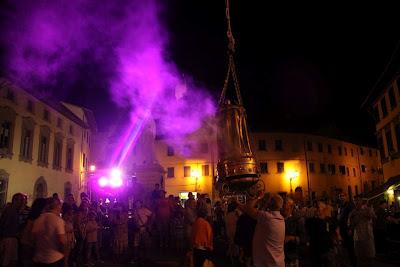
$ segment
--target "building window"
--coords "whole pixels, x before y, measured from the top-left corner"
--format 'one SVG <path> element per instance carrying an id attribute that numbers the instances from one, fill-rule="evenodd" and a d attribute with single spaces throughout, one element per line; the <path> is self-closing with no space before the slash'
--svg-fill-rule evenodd
<path id="1" fill-rule="evenodd" d="M 53 164 L 53 168 L 56 169 L 60 170 L 61 168 L 62 147 L 62 137 L 59 135 L 55 137 L 54 146 Z"/>
<path id="2" fill-rule="evenodd" d="M 167 170 L 167 176 L 168 178 L 172 178 L 175 177 L 174 172 L 174 167 L 168 167 Z"/>
<path id="3" fill-rule="evenodd" d="M 347 149 L 348 148 L 344 147 L 344 155 L 347 156 Z"/>
<path id="4" fill-rule="evenodd" d="M 275 150 L 278 151 L 282 151 L 283 149 L 283 144 L 282 140 L 275 140 Z"/>
<path id="5" fill-rule="evenodd" d="M 282 162 L 277 162 L 277 172 L 279 173 L 283 173 L 284 171 L 284 163 Z"/>
<path id="6" fill-rule="evenodd" d="M 48 127 L 42 126 L 40 130 L 39 141 L 38 165 L 46 167 L 48 166 L 49 143 L 50 135 L 50 130 Z"/>
<path id="7" fill-rule="evenodd" d="M 314 163 L 311 163 L 310 161 L 309 166 L 310 173 L 311 171 L 312 173 L 315 172 L 315 167 Z"/>
<path id="8" fill-rule="evenodd" d="M 323 147 L 322 143 L 318 143 L 318 152 L 322 153 L 323 151 Z"/>
<path id="9" fill-rule="evenodd" d="M 309 151 L 313 151 L 312 142 L 311 141 L 307 141 L 307 150 Z"/>
<path id="10" fill-rule="evenodd" d="M 353 176 L 356 177 L 356 170 L 357 169 L 353 168 Z"/>
<path id="11" fill-rule="evenodd" d="M 361 165 L 361 170 L 364 174 L 366 172 L 366 168 L 365 165 Z"/>
<path id="12" fill-rule="evenodd" d="M 358 187 L 359 186 L 355 185 L 355 194 L 357 197 L 358 193 Z"/>
<path id="13" fill-rule="evenodd" d="M 46 121 L 50 121 L 50 116 L 49 111 L 45 109 L 43 113 L 43 119 Z"/>
<path id="14" fill-rule="evenodd" d="M 191 175 L 191 167 L 189 166 L 184 166 L 184 177 L 190 177 Z"/>
<path id="15" fill-rule="evenodd" d="M 63 125 L 62 121 L 63 122 L 61 118 L 57 118 L 57 126 L 58 128 L 62 128 L 62 123 Z"/>
<path id="16" fill-rule="evenodd" d="M 70 125 L 69 128 L 69 132 L 72 136 L 74 134 L 74 130 L 72 125 Z"/>
<path id="17" fill-rule="evenodd" d="M 328 153 L 331 154 L 332 152 L 332 148 L 330 144 L 327 145 Z"/>
<path id="18" fill-rule="evenodd" d="M 208 143 L 201 143 L 200 149 L 202 154 L 208 153 Z"/>
<path id="19" fill-rule="evenodd" d="M 34 113 L 34 108 L 33 101 L 29 100 L 27 102 L 27 111 L 33 113 Z"/>
<path id="20" fill-rule="evenodd" d="M 325 173 L 326 172 L 325 165 L 324 163 L 320 163 L 320 171 L 321 173 Z"/>
<path id="21" fill-rule="evenodd" d="M 339 172 L 341 175 L 345 175 L 346 173 L 346 169 L 344 165 L 339 165 Z"/>
<path id="22" fill-rule="evenodd" d="M 390 125 L 387 125 L 385 128 L 385 133 L 387 145 L 388 150 L 389 154 L 393 153 L 394 151 L 393 139 L 392 138 L 391 129 Z"/>
<path id="23" fill-rule="evenodd" d="M 39 156 L 38 160 L 40 163 L 47 164 L 47 158 L 48 142 L 48 138 L 46 136 L 42 136 L 40 137 L 39 146 Z"/>
<path id="24" fill-rule="evenodd" d="M 346 170 L 347 176 L 350 176 L 349 169 L 349 167 L 346 167 Z"/>
<path id="25" fill-rule="evenodd" d="M 335 175 L 336 173 L 336 168 L 335 164 L 328 164 L 328 171 L 331 175 Z"/>
<path id="26" fill-rule="evenodd" d="M 66 171 L 71 172 L 73 169 L 74 150 L 74 144 L 73 140 L 68 140 L 67 144 L 66 155 Z"/>
<path id="27" fill-rule="evenodd" d="M 34 128 L 35 123 L 34 123 L 33 119 L 29 118 L 23 118 L 21 134 L 21 141 L 20 156 L 20 160 L 25 161 L 31 161 L 32 159 L 32 148 L 33 144 Z"/>
<path id="28" fill-rule="evenodd" d="M 395 98 L 394 89 L 392 86 L 389 90 L 388 94 L 389 96 L 389 100 L 391 108 L 392 111 L 397 105 L 396 96 Z"/>
<path id="29" fill-rule="evenodd" d="M 202 165 L 202 175 L 205 176 L 209 176 L 209 165 Z"/>
<path id="30" fill-rule="evenodd" d="M 369 156 L 372 157 L 372 150 L 370 149 L 367 151 L 369 152 Z"/>
<path id="31" fill-rule="evenodd" d="M 380 102 L 381 106 L 381 109 L 383 117 L 386 117 L 388 115 L 387 104 L 386 106 L 386 101 L 385 97 L 383 97 Z"/>
<path id="32" fill-rule="evenodd" d="M 15 122 L 16 115 L 15 111 L 7 107 L 0 107 L 0 155 L 10 158 L 12 157 L 13 145 L 13 141 Z"/>
<path id="33" fill-rule="evenodd" d="M 9 121 L 3 121 L 1 125 L 0 140 L 0 148 L 2 151 L 3 149 L 5 153 L 11 153 L 11 148 L 10 150 L 11 144 L 11 140 L 12 140 L 11 136 L 12 132 L 12 123 Z"/>
<path id="34" fill-rule="evenodd" d="M 34 199 L 41 198 L 46 198 L 47 196 L 47 184 L 44 178 L 43 177 L 39 177 L 36 181 L 34 187 Z"/>
<path id="35" fill-rule="evenodd" d="M 8 182 L 9 174 L 4 171 L 5 170 L 0 170 L 0 209 L 4 208 L 5 205 L 7 201 L 7 196 Z"/>
<path id="36" fill-rule="evenodd" d="M 341 157 L 342 153 L 342 147 L 339 146 L 338 149 L 338 155 L 340 155 Z"/>
<path id="37" fill-rule="evenodd" d="M 361 146 L 359 149 L 360 149 L 360 155 L 364 155 L 364 150 Z"/>
<path id="38" fill-rule="evenodd" d="M 172 146 L 168 146 L 167 149 L 167 156 L 174 156 L 174 148 Z"/>
<path id="39" fill-rule="evenodd" d="M 351 157 L 354 157 L 354 153 L 353 149 L 350 150 L 351 154 Z"/>
<path id="40" fill-rule="evenodd" d="M 376 187 L 376 181 L 371 181 L 372 189 L 373 191 Z"/>
<path id="41" fill-rule="evenodd" d="M 268 173 L 268 163 L 266 162 L 261 162 L 260 165 L 260 172 L 263 173 Z"/>
<path id="42" fill-rule="evenodd" d="M 266 140 L 262 139 L 260 141 L 259 139 L 258 146 L 258 150 L 262 151 L 266 151 Z"/>

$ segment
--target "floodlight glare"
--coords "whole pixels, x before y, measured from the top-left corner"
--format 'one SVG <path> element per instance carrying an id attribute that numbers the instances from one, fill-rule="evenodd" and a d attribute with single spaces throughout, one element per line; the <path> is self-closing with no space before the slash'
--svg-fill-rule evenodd
<path id="1" fill-rule="evenodd" d="M 105 176 L 101 177 L 98 181 L 98 183 L 100 187 L 104 187 L 108 185 L 109 181 L 108 181 L 107 177 L 103 177 Z"/>

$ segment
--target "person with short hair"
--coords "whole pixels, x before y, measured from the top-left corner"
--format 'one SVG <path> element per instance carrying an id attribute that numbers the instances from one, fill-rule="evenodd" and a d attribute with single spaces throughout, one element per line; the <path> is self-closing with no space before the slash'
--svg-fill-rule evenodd
<path id="1" fill-rule="evenodd" d="M 246 205 L 238 204 L 239 208 L 253 218 L 257 220 L 257 222 L 253 238 L 252 246 L 253 252 L 253 263 L 255 267 L 263 267 L 267 266 L 280 267 L 285 267 L 284 243 L 285 239 L 285 222 L 283 217 L 280 212 L 283 206 L 283 198 L 277 194 L 273 194 L 269 199 L 267 207 L 267 210 L 257 210 L 255 206 L 261 198 L 248 199 Z"/>
<path id="2" fill-rule="evenodd" d="M 50 266 L 59 267 L 64 266 L 64 251 L 66 242 L 65 231 L 65 222 L 60 218 L 61 208 L 61 203 L 59 199 L 52 198 L 48 198 L 47 208 L 45 212 L 40 215 L 38 219 L 33 223 L 32 234 L 33 237 L 35 250 L 33 260 L 38 266 Z"/>

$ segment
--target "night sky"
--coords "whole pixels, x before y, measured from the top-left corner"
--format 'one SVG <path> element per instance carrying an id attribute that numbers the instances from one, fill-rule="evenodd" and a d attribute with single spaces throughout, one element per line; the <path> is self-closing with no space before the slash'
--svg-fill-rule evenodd
<path id="1" fill-rule="evenodd" d="M 248 112 L 250 128 L 254 130 L 288 131 L 318 133 L 364 143 L 374 144 L 374 123 L 366 111 L 360 109 L 361 104 L 384 69 L 399 39 L 398 26 L 400 22 L 394 6 L 382 7 L 350 6 L 346 5 L 326 6 L 299 6 L 287 3 L 283 5 L 261 4 L 257 1 L 231 0 L 232 27 L 236 41 L 236 60 L 238 75 L 245 106 Z M 207 88 L 217 99 L 222 88 L 227 66 L 225 9 L 223 0 L 201 1 L 169 0 L 163 9 L 162 17 L 170 34 L 170 43 L 165 57 L 175 62 L 180 70 L 192 76 L 196 83 Z M 101 78 L 108 76 L 109 68 L 90 61 L 90 52 L 77 67 L 81 74 L 75 83 L 62 90 L 54 89 L 55 97 L 88 107 L 95 112 L 100 128 L 104 130 L 107 126 L 119 113 L 109 98 L 107 80 Z M 4 47 L 0 53 L 3 76 L 5 52 Z"/>

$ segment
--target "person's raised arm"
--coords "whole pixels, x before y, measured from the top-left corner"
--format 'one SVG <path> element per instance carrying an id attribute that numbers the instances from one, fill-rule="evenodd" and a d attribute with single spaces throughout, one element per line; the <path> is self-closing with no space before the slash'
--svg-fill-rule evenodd
<path id="1" fill-rule="evenodd" d="M 258 211 L 255 206 L 259 200 L 259 198 L 255 198 L 251 199 L 248 199 L 246 203 L 247 204 L 242 204 L 237 202 L 238 208 L 254 219 L 257 219 L 258 213 Z"/>

